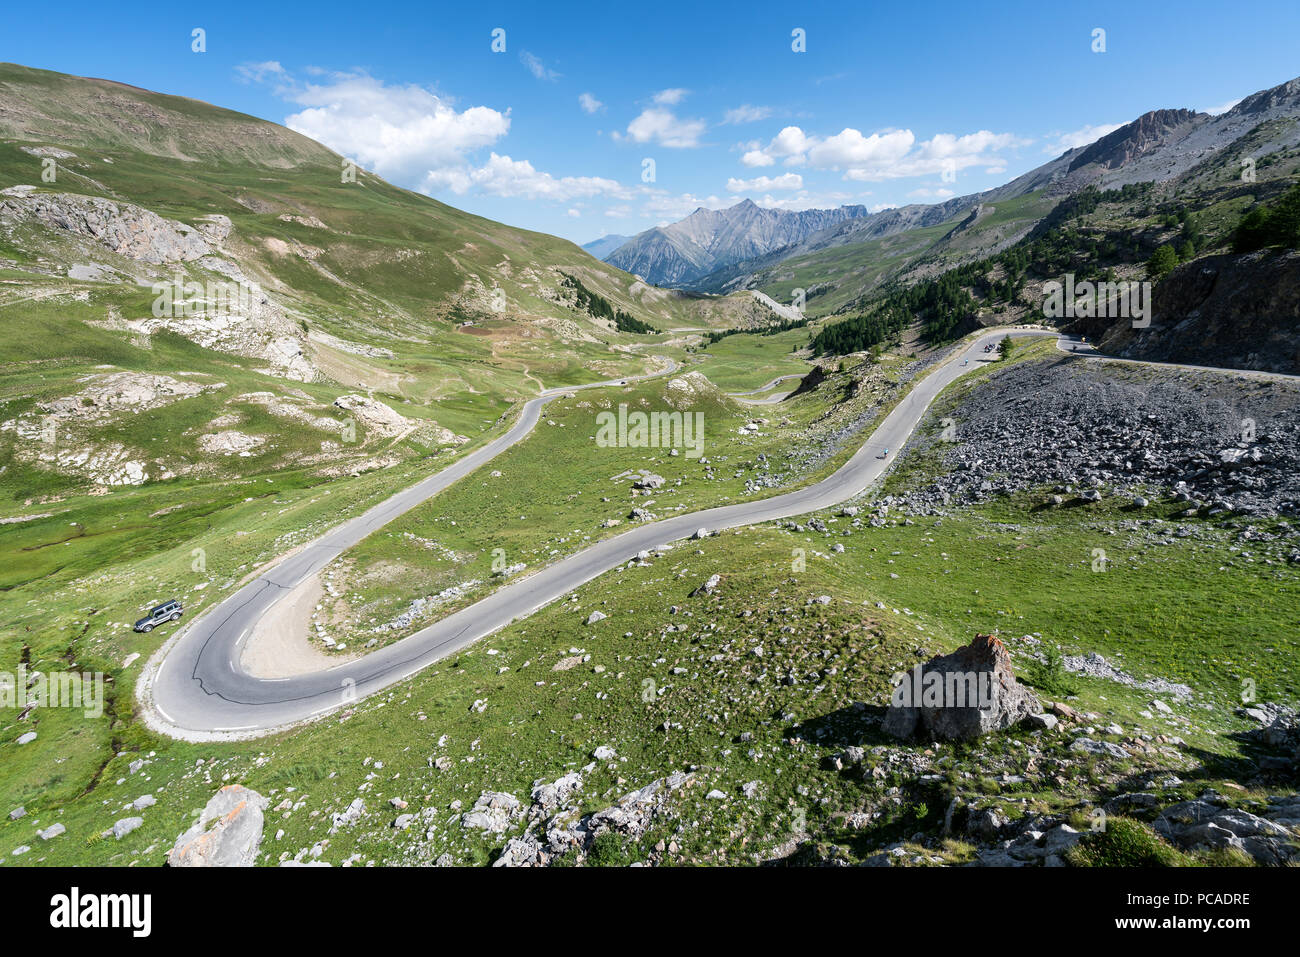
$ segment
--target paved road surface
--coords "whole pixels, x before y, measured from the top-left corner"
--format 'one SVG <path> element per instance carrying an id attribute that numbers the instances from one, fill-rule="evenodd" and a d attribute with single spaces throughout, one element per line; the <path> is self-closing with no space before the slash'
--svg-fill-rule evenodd
<path id="1" fill-rule="evenodd" d="M 784 392 L 758 399 L 748 398 L 746 397 L 757 395 L 765 392 L 782 382 L 790 379 L 803 379 L 803 374 L 788 374 L 776 378 L 757 389 L 741 392 L 726 393 L 731 397 L 735 398 L 741 402 L 753 405 L 774 404 L 783 400 L 789 396 L 792 392 Z"/>
<path id="2" fill-rule="evenodd" d="M 385 688 L 554 601 L 645 550 L 689 537 L 699 529 L 715 530 L 775 520 L 831 507 L 863 492 L 883 474 L 939 392 L 960 375 L 998 357 L 982 347 L 1005 336 L 1042 336 L 1046 332 L 1002 329 L 979 336 L 920 381 L 889 414 L 848 462 L 827 478 L 812 486 L 758 501 L 737 503 L 640 525 L 502 587 L 489 596 L 389 646 L 324 671 L 277 679 L 256 678 L 240 668 L 241 649 L 251 630 L 272 604 L 363 537 L 476 469 L 528 434 L 538 420 L 543 404 L 566 390 L 555 390 L 527 403 L 517 423 L 503 437 L 328 533 L 246 585 L 196 620 L 153 660 L 140 689 L 152 723 L 161 731 L 185 737 L 261 733 L 337 709 Z"/>

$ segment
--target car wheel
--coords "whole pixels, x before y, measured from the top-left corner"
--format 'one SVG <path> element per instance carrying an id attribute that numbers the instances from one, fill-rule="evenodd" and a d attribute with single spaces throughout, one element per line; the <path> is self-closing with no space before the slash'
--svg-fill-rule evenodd
<path id="1" fill-rule="evenodd" d="M 146 633 L 152 630 L 153 626 L 152 624 L 145 624 L 141 629 L 141 631 Z"/>
<path id="2" fill-rule="evenodd" d="M 176 612 L 171 615 L 169 620 L 174 621 L 178 620 L 181 616 L 180 612 Z"/>

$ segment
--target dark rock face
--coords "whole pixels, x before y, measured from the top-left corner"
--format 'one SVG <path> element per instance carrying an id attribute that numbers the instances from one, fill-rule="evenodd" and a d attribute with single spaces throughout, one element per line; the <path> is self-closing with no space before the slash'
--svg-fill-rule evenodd
<path id="1" fill-rule="evenodd" d="M 988 732 L 1008 728 L 1043 709 L 1035 694 L 1016 680 L 1007 650 L 1001 641 L 990 635 L 977 635 L 970 644 L 947 656 L 937 656 L 906 675 L 897 687 L 883 723 L 885 732 L 901 739 L 925 738 L 970 741 Z"/>
<path id="2" fill-rule="evenodd" d="M 1112 326 L 1102 337 L 1100 348 L 1130 358 L 1300 374 L 1300 252 L 1261 251 L 1242 255 L 1218 255 L 1191 262 L 1174 271 L 1154 288 L 1151 327 L 1135 331 L 1127 320 Z"/>
<path id="3" fill-rule="evenodd" d="M 793 398 L 814 391 L 820 384 L 826 380 L 827 376 L 823 369 L 819 366 L 814 366 L 812 370 L 802 378 L 798 386 L 787 398 Z"/>
<path id="4" fill-rule="evenodd" d="M 1211 791 L 1196 799 L 1178 803 L 1164 809 L 1152 824 L 1156 832 L 1171 842 L 1188 850 L 1207 849 L 1232 849 L 1248 854 L 1257 864 L 1277 866 L 1286 863 L 1295 853 L 1293 836 L 1287 824 L 1294 826 L 1298 806 L 1294 795 L 1279 807 L 1271 803 L 1262 816 L 1227 806 L 1220 796 Z"/>

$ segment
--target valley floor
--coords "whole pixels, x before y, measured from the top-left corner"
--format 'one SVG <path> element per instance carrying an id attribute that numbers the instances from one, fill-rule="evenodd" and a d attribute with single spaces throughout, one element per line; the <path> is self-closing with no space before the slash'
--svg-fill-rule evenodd
<path id="1" fill-rule="evenodd" d="M 147 595 L 181 587 L 198 600 L 404 479 L 402 473 L 363 476 L 321 493 L 276 488 L 212 531 L 209 562 L 242 562 L 194 582 L 188 539 L 141 550 L 108 569 L 90 552 L 0 595 L 0 608 L 20 639 L 4 644 L 5 662 L 50 672 L 103 664 L 112 677 L 104 716 L 89 720 L 63 709 L 6 710 L 0 795 L 24 815 L 0 818 L 0 853 L 6 863 L 157 864 L 219 787 L 238 782 L 269 798 L 259 863 L 695 863 L 1100 864 L 1130 827 L 1151 860 L 1172 863 L 1282 862 L 1295 846 L 1294 707 L 1299 700 L 1300 568 L 1294 519 L 1272 503 L 1251 515 L 1177 500 L 1175 449 L 1153 444 L 1150 471 L 1114 477 L 1100 447 L 1065 476 L 1026 472 L 1016 456 L 1036 457 L 1037 432 L 1001 425 L 998 391 L 1023 376 L 1041 376 L 1036 403 L 1069 399 L 1081 375 L 1118 390 L 1141 385 L 1154 437 L 1176 433 L 1188 412 L 1183 391 L 1139 384 L 1126 372 L 1052 373 L 1050 346 L 1027 346 L 1008 367 L 963 378 L 932 408 L 915 445 L 883 489 L 846 508 L 732 531 L 649 554 L 403 683 L 311 726 L 249 742 L 193 744 L 155 736 L 131 713 L 140 660 L 160 639 L 111 628 Z M 429 512 L 357 549 L 333 589 L 349 606 L 400 609 L 413 581 L 479 577 L 465 555 L 487 564 L 486 531 L 526 507 L 498 499 L 542 486 L 551 518 L 522 524 L 507 552 L 540 562 L 575 547 L 604 519 L 650 498 L 695 506 L 753 491 L 763 473 L 801 482 L 831 466 L 893 399 L 889 380 L 907 382 L 906 362 L 835 372 L 813 393 L 756 412 L 720 399 L 714 417 L 734 434 L 754 414 L 789 418 L 717 456 L 712 483 L 681 458 L 622 449 L 617 471 L 654 468 L 666 484 L 648 496 L 631 496 L 613 469 L 557 471 L 553 463 L 584 461 L 563 444 L 591 423 L 577 397 L 498 467 L 507 486 L 476 476 L 432 501 Z M 891 676 L 980 632 L 1003 637 L 1020 677 L 1055 707 L 1056 726 L 990 735 L 971 745 L 901 745 L 879 730 Z M 989 447 L 935 442 L 948 419 L 976 424 Z M 990 456 L 986 487 L 949 484 L 969 470 L 945 454 Z M 1290 440 L 1266 443 L 1277 459 L 1232 473 L 1240 481 L 1266 466 L 1295 474 Z M 112 495 L 140 510 L 163 507 L 157 488 Z M 1182 383 L 1232 406 L 1218 379 Z M 1207 843 L 1192 830 L 1210 821 L 1233 837 Z M 365 578 L 400 557 L 412 570 Z M 1267 408 L 1289 409 L 1286 388 L 1274 388 Z M 16 555 L 37 542 L 9 537 Z M 1099 811 L 1112 826 L 1091 837 Z M 648 384 L 627 397 L 656 399 Z"/>

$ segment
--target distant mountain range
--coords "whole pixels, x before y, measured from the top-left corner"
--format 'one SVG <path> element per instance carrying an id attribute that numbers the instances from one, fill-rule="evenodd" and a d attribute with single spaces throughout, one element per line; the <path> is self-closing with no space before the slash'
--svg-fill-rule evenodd
<path id="1" fill-rule="evenodd" d="M 844 222 L 868 216 L 866 208 L 859 205 L 828 209 L 793 211 L 764 208 L 747 199 L 732 207 L 722 210 L 697 209 L 685 219 L 671 225 L 647 230 L 624 242 L 604 257 L 605 261 L 657 285 L 685 286 L 724 267 L 769 253 Z"/>
<path id="2" fill-rule="evenodd" d="M 631 237 L 615 234 L 610 234 L 599 238 L 583 245 L 582 248 L 595 258 L 603 260 L 628 241 Z"/>
<path id="3" fill-rule="evenodd" d="M 1250 160 L 1300 144 L 1300 77 L 1248 97 L 1218 116 L 1184 109 L 1155 109 L 1092 143 L 1071 150 L 997 188 L 928 205 L 915 204 L 869 213 L 861 206 L 794 212 L 762 209 L 749 200 L 721 212 L 699 209 L 678 223 L 644 231 L 605 255 L 605 261 L 654 283 L 711 292 L 760 287 L 770 292 L 777 265 L 797 259 L 817 281 L 822 250 L 870 242 L 941 224 L 967 226 L 999 209 L 997 230 L 988 230 L 982 247 L 968 235 L 959 258 L 968 258 L 1007 245 L 1028 232 L 1061 199 L 1091 185 L 1105 189 L 1141 182 L 1167 182 L 1184 176 L 1202 163 Z M 831 264 L 825 278 L 834 284 L 837 266 Z M 874 283 L 878 272 L 868 271 Z"/>

